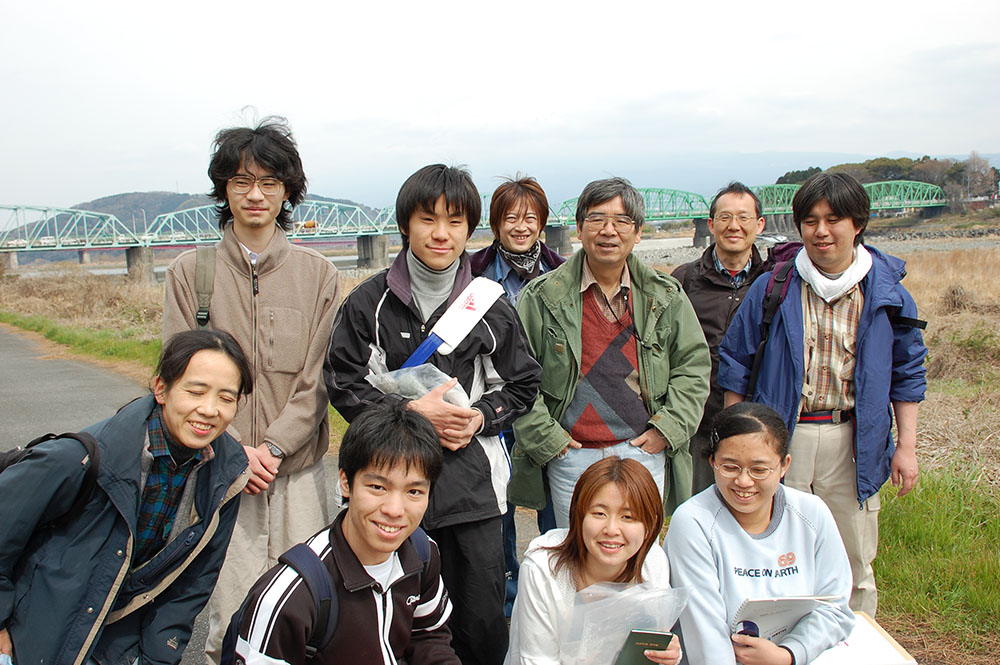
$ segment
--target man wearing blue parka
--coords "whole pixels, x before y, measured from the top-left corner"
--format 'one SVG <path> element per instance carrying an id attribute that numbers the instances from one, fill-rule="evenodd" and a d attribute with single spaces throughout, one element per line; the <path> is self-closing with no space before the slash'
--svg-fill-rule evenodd
<path id="1" fill-rule="evenodd" d="M 917 481 L 916 428 L 919 401 L 923 401 L 926 385 L 923 363 L 926 353 L 915 303 L 900 281 L 905 275 L 904 262 L 861 243 L 871 207 L 868 195 L 859 182 L 847 174 L 818 174 L 809 179 L 793 197 L 793 217 L 802 237 L 803 248 L 794 256 L 786 293 L 772 321 L 752 399 L 772 407 L 782 416 L 791 433 L 791 466 L 785 478 L 786 485 L 822 496 L 833 513 L 848 551 L 854 582 L 850 607 L 875 615 L 877 595 L 871 563 L 877 553 L 879 490 L 890 476 L 902 496 L 911 490 Z M 766 273 L 751 287 L 721 345 L 719 383 L 726 391 L 726 406 L 745 399 L 754 358 L 762 333 L 763 304 L 768 288 L 781 289 Z M 899 439 L 894 444 L 891 430 L 894 418 Z"/>

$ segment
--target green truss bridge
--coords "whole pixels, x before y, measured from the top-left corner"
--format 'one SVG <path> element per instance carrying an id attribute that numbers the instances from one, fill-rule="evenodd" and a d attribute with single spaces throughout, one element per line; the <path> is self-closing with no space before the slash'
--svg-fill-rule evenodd
<path id="1" fill-rule="evenodd" d="M 157 216 L 142 232 L 109 214 L 52 207 L 0 205 L 0 253 L 40 251 L 179 247 L 218 242 L 221 237 L 213 204 Z M 294 224 L 290 237 L 294 242 L 314 242 L 382 236 L 397 232 L 394 207 L 383 208 L 373 214 L 358 206 L 317 200 L 306 200 L 294 209 L 292 216 Z M 910 181 L 889 181 L 864 185 L 871 198 L 873 211 L 923 208 L 948 204 L 943 191 L 934 185 Z M 708 218 L 709 202 L 702 195 L 675 189 L 642 188 L 647 221 L 703 220 Z M 766 185 L 753 188 L 763 202 L 765 216 L 790 225 L 791 201 L 799 185 Z M 574 227 L 577 198 L 572 198 L 550 210 L 548 227 Z M 487 229 L 490 194 L 484 194 L 480 228 Z"/>

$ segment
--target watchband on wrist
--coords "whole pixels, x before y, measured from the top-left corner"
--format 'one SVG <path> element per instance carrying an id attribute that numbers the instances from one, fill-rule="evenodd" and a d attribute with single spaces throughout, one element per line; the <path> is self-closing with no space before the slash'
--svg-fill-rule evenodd
<path id="1" fill-rule="evenodd" d="M 273 456 L 278 458 L 282 460 L 285 456 L 284 452 L 282 451 L 276 446 L 270 442 L 265 441 L 265 445 Z"/>
<path id="2" fill-rule="evenodd" d="M 791 664 L 789 665 L 796 665 L 796 661 L 795 656 L 791 649 L 788 647 L 783 645 L 779 645 L 779 648 L 783 649 L 787 651 L 791 657 Z"/>

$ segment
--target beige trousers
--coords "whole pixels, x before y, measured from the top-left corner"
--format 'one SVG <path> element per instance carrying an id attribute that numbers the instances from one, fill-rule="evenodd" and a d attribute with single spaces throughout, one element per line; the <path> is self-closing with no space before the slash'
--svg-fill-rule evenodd
<path id="1" fill-rule="evenodd" d="M 209 601 L 209 626 L 205 649 L 207 664 L 215 665 L 219 664 L 222 641 L 232 615 L 238 610 L 251 586 L 265 572 L 276 564 L 279 556 L 296 544 L 306 540 L 329 523 L 325 474 L 322 459 L 311 467 L 274 479 L 267 491 L 255 495 L 243 494 L 233 535 L 214 591 Z"/>
<path id="2" fill-rule="evenodd" d="M 856 466 L 853 456 L 853 423 L 808 423 L 798 422 L 790 443 L 791 464 L 784 481 L 789 487 L 819 495 L 831 510 L 845 545 L 853 574 L 853 588 L 850 603 L 852 610 L 865 612 L 874 618 L 877 607 L 877 593 L 872 564 L 877 552 L 879 495 L 871 496 L 860 509 L 857 497 L 857 483 Z"/>

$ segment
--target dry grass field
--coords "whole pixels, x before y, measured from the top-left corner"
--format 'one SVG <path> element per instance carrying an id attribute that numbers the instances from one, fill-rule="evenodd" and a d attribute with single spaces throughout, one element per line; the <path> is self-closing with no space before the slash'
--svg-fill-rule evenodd
<path id="1" fill-rule="evenodd" d="M 981 248 L 956 251 L 922 251 L 898 254 L 906 260 L 909 273 L 903 283 L 918 302 L 921 317 L 930 321 L 924 337 L 930 352 L 926 364 L 930 388 L 919 415 L 918 452 L 922 472 L 938 472 L 971 487 L 995 502 L 1000 499 L 1000 283 L 987 266 L 1000 264 L 1000 247 L 985 245 Z M 159 339 L 162 286 L 138 286 L 117 277 L 97 277 L 76 269 L 40 278 L 20 278 L 10 275 L 0 278 L 0 316 L 39 317 L 58 325 L 82 331 L 102 331 L 116 338 L 144 342 Z M 923 617 L 913 615 L 923 610 L 883 608 L 878 617 L 923 664 L 952 663 L 975 665 L 1000 662 L 1000 632 L 996 618 L 985 631 L 973 622 L 946 628 L 936 617 L 948 612 L 963 612 L 961 602 L 955 610 L 927 609 Z M 984 605 L 999 610 L 1000 575 L 982 581 L 993 595 Z M 1000 541 L 986 544 L 988 570 L 1000 570 Z M 149 365 L 117 359 L 121 368 L 140 378 L 149 373 Z M 922 499 L 907 497 L 899 501 L 905 512 Z M 988 521 L 972 527 L 977 530 L 988 525 Z M 345 294 L 355 283 L 344 283 Z M 989 520 L 995 522 L 1000 516 L 993 514 Z M 656 266 L 667 271 L 673 266 Z"/>

